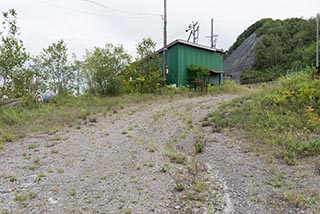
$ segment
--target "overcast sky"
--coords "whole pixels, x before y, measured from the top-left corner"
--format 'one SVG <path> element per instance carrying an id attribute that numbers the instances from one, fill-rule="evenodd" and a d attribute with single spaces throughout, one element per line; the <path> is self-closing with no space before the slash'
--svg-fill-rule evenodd
<path id="1" fill-rule="evenodd" d="M 91 49 L 95 47 L 102 47 L 105 43 L 122 44 L 131 55 L 135 52 L 135 45 L 145 37 L 150 37 L 157 42 L 159 48 L 162 43 L 162 32 L 163 26 L 160 14 L 163 14 L 163 0 L 0 0 L 0 7 L 2 12 L 14 8 L 18 14 L 18 26 L 20 27 L 21 37 L 28 51 L 35 55 L 52 43 L 62 39 L 66 42 L 70 53 L 76 53 L 80 59 L 84 54 L 86 49 Z M 185 31 L 186 27 L 193 21 L 200 21 L 200 44 L 209 45 L 210 41 L 204 37 L 210 35 L 210 18 L 215 19 L 215 33 L 219 34 L 217 48 L 227 50 L 241 33 L 249 26 L 262 18 L 284 19 L 294 17 L 302 17 L 307 18 L 314 17 L 320 10 L 320 0 L 222 0 L 218 1 L 212 0 L 168 0 L 168 43 L 178 39 L 187 39 L 188 35 Z"/>

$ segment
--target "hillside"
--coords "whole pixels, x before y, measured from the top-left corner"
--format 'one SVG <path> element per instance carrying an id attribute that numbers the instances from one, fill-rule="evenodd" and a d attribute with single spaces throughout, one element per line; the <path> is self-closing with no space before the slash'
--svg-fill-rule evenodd
<path id="1" fill-rule="evenodd" d="M 234 79 L 238 81 L 258 78 L 268 80 L 274 79 L 285 74 L 290 69 L 296 70 L 302 68 L 315 65 L 315 48 L 316 20 L 313 18 L 309 19 L 295 18 L 281 20 L 263 19 L 253 24 L 241 34 L 238 37 L 235 43 L 230 47 L 225 59 L 224 68 L 227 75 L 232 75 Z"/>

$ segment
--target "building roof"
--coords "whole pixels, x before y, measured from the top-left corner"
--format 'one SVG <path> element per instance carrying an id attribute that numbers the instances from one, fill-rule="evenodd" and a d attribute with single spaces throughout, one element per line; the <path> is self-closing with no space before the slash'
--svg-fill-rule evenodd
<path id="1" fill-rule="evenodd" d="M 226 53 L 224 51 L 219 49 L 213 48 L 203 45 L 201 45 L 189 42 L 184 40 L 178 39 L 174 41 L 167 45 L 167 49 L 168 49 L 173 46 L 177 44 L 181 44 L 186 45 L 188 46 L 197 48 L 207 50 L 212 52 L 216 52 L 222 54 Z M 157 51 L 159 53 L 163 51 L 163 48 L 161 48 L 161 49 Z"/>
<path id="2" fill-rule="evenodd" d="M 224 73 L 224 71 L 210 70 L 208 71 L 211 73 L 219 74 Z"/>

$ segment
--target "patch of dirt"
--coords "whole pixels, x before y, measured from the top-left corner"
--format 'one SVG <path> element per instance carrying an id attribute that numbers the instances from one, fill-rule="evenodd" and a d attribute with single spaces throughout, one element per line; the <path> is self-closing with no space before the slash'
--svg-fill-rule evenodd
<path id="1" fill-rule="evenodd" d="M 8 143 L 0 153 L 0 212 L 8 213 L 114 213 L 276 213 L 280 211 L 286 213 L 295 213 L 303 210 L 295 208 L 282 210 L 277 206 L 269 206 L 270 191 L 272 188 L 267 181 L 272 177 L 261 159 L 252 153 L 243 153 L 239 144 L 234 145 L 234 138 L 218 133 L 213 133 L 210 127 L 202 127 L 201 121 L 209 113 L 215 110 L 222 102 L 234 99 L 238 95 L 223 95 L 179 99 L 166 103 L 141 104 L 129 107 L 117 112 L 112 112 L 104 116 L 100 115 L 92 116 L 79 127 L 69 128 L 48 134 L 29 136 L 17 142 Z M 195 153 L 194 144 L 200 138 L 205 145 L 203 153 Z"/>

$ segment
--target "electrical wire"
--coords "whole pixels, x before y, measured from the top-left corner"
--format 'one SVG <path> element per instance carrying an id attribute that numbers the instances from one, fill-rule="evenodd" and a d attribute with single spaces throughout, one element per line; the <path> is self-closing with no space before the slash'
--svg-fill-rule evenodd
<path id="1" fill-rule="evenodd" d="M 73 12 L 89 15 L 97 16 L 102 17 L 109 17 L 120 18 L 137 19 L 142 19 L 148 17 L 150 17 L 150 15 L 139 15 L 133 16 L 117 15 L 101 14 L 89 12 L 82 10 L 78 10 L 66 7 L 56 4 L 51 3 L 43 0 L 36 0 L 38 1 L 49 6 L 55 7 L 61 9 L 67 10 Z"/>
<path id="2" fill-rule="evenodd" d="M 84 0 L 82 1 L 87 2 L 98 6 L 101 7 L 111 10 L 121 13 L 136 15 L 153 16 L 162 16 L 161 14 L 151 13 L 134 12 L 130 11 L 123 10 L 111 7 L 100 3 L 93 0 Z"/>

